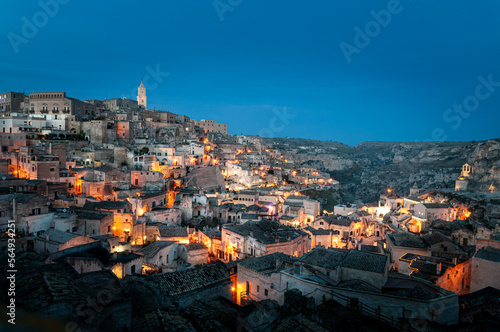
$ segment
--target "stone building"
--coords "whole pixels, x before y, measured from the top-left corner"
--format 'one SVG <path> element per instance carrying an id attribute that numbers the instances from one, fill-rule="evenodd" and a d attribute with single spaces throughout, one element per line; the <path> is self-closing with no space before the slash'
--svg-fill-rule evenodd
<path id="1" fill-rule="evenodd" d="M 27 98 L 23 92 L 5 92 L 0 94 L 0 112 L 3 116 L 7 116 L 13 113 L 24 113 L 24 109 L 21 106 Z"/>
<path id="2" fill-rule="evenodd" d="M 292 227 L 282 225 L 277 222 L 265 219 L 258 222 L 249 221 L 242 225 L 234 224 L 227 224 L 222 226 L 222 241 L 225 261 L 230 261 L 250 257 L 257 257 L 276 252 L 281 252 L 291 256 L 300 256 L 309 251 L 311 246 L 308 234 Z"/>
<path id="3" fill-rule="evenodd" d="M 218 123 L 214 120 L 209 120 L 203 119 L 200 121 L 192 120 L 193 124 L 201 128 L 205 131 L 205 133 L 211 132 L 227 134 L 227 124 L 225 123 Z"/>
<path id="4" fill-rule="evenodd" d="M 387 256 L 354 250 L 324 249 L 316 248 L 304 257 L 290 269 L 281 271 L 280 284 L 274 286 L 281 290 L 295 289 L 313 298 L 316 304 L 332 299 L 344 306 L 377 310 L 379 315 L 385 319 L 392 320 L 408 319 L 410 324 L 416 320 L 425 323 L 435 322 L 445 325 L 452 325 L 458 323 L 458 294 L 446 290 L 427 282 L 413 279 L 398 273 L 388 272 L 390 264 Z M 419 294 L 418 298 L 414 295 Z"/>
<path id="5" fill-rule="evenodd" d="M 84 236 L 68 232 L 65 232 L 53 229 L 49 229 L 44 233 L 34 239 L 34 250 L 35 252 L 43 255 L 47 253 L 52 253 L 66 249 L 95 241 L 88 236 Z"/>
<path id="6" fill-rule="evenodd" d="M 103 106 L 107 109 L 114 111 L 123 110 L 123 109 L 127 110 L 128 109 L 133 110 L 138 108 L 138 102 L 124 97 L 125 98 L 119 98 L 107 99 L 103 100 Z"/>
<path id="7" fill-rule="evenodd" d="M 252 301 L 260 301 L 270 299 L 276 300 L 282 306 L 284 298 L 280 294 L 285 290 L 280 288 L 281 284 L 280 282 L 281 276 L 280 271 L 291 266 L 290 262 L 292 257 L 278 252 L 259 257 L 250 258 L 237 263 L 237 285 L 235 290 L 237 295 L 236 302 L 241 305 L 245 305 Z"/>
<path id="8" fill-rule="evenodd" d="M 116 135 L 117 139 L 128 143 L 133 141 L 134 137 L 134 129 L 135 127 L 134 122 L 128 121 L 118 121 L 115 123 L 116 131 Z"/>
<path id="9" fill-rule="evenodd" d="M 453 206 L 447 203 L 419 203 L 414 206 L 414 214 L 418 217 L 426 219 L 429 222 L 440 219 L 447 221 L 452 221 L 456 219 L 457 215 L 457 209 L 453 208 Z"/>
<path id="10" fill-rule="evenodd" d="M 489 286 L 500 289 L 500 279 L 492 276 L 500 276 L 500 249 L 495 248 L 490 246 L 486 246 L 476 252 L 472 259 L 471 268 L 471 277 L 470 292 L 474 292 Z"/>
<path id="11" fill-rule="evenodd" d="M 160 172 L 152 171 L 131 171 L 131 184 L 135 186 L 135 187 L 139 187 L 141 188 L 145 186 L 147 182 L 154 182 L 159 181 L 164 179 L 164 175 Z"/>
<path id="12" fill-rule="evenodd" d="M 33 117 L 40 117 L 46 119 L 47 123 L 47 126 L 54 128 L 53 129 L 66 130 L 66 121 L 71 119 L 82 120 L 88 120 L 97 115 L 97 110 L 95 105 L 88 103 L 86 103 L 74 98 L 66 97 L 66 92 L 41 92 L 39 93 L 30 93 L 28 101 L 24 102 L 29 105 L 28 108 L 29 115 Z"/>
<path id="13" fill-rule="evenodd" d="M 178 256 L 179 246 L 176 241 L 155 241 L 140 249 L 135 252 L 143 257 L 143 270 L 155 270 L 174 265 L 175 260 Z"/>
<path id="14" fill-rule="evenodd" d="M 360 239 L 362 233 L 363 235 L 367 228 L 367 223 L 362 219 L 353 219 L 341 216 L 335 216 L 321 216 L 309 223 L 310 227 L 317 230 L 332 230 L 332 235 L 331 242 L 324 245 L 338 248 L 347 247 L 349 243 L 353 244 Z"/>
<path id="15" fill-rule="evenodd" d="M 50 182 L 59 182 L 60 176 L 60 166 L 65 166 L 65 153 L 62 162 L 58 155 L 53 154 L 50 146 L 48 150 L 43 147 L 36 147 L 24 146 L 20 148 L 18 159 L 18 177 L 22 178 L 46 180 Z"/>
<path id="16" fill-rule="evenodd" d="M 181 244 L 179 247 L 179 258 L 188 264 L 188 266 L 193 266 L 207 264 L 208 262 L 208 248 L 202 243 L 189 243 L 187 244 Z"/>
<path id="17" fill-rule="evenodd" d="M 142 80 L 141 79 L 141 83 L 138 89 L 137 102 L 139 107 L 144 108 L 142 109 L 147 110 L 147 102 L 146 89 L 144 85 Z"/>
<path id="18" fill-rule="evenodd" d="M 14 193 L 16 194 L 0 195 L 0 227 L 4 232 L 7 226 L 8 220 L 16 220 L 16 231 L 23 235 L 33 234 L 37 235 L 42 233 L 50 228 L 53 228 L 53 214 L 49 210 L 49 202 L 46 197 L 36 193 Z"/>
<path id="19" fill-rule="evenodd" d="M 129 198 L 128 200 L 132 205 L 132 211 L 138 216 L 143 216 L 146 212 L 151 211 L 155 208 L 160 207 L 173 207 L 173 203 L 175 199 L 175 192 L 171 190 L 165 190 L 165 191 L 149 193 L 145 194 L 139 194 Z"/>
<path id="20" fill-rule="evenodd" d="M 67 227 L 71 229 L 71 232 L 83 235 L 97 236 L 100 235 L 113 234 L 114 218 L 113 213 L 101 211 L 97 211 L 75 210 L 76 218 L 68 223 Z"/>
<path id="21" fill-rule="evenodd" d="M 16 307 L 20 310 L 31 312 L 49 318 L 54 321 L 67 322 L 66 324 L 60 324 L 61 328 L 69 330 L 76 325 L 83 330 L 94 328 L 99 330 L 116 331 L 131 331 L 132 304 L 121 284 L 111 272 L 106 271 L 78 274 L 69 266 L 65 264 L 47 264 L 39 267 L 30 262 L 23 273 L 19 273 L 18 285 L 16 297 Z M 97 306 L 81 310 L 85 306 L 94 302 Z M 103 306 L 98 305 L 107 303 Z"/>
<path id="22" fill-rule="evenodd" d="M 333 238 L 334 240 L 334 234 L 337 235 L 333 230 L 329 229 L 320 229 L 316 230 L 310 226 L 306 226 L 303 230 L 310 235 L 311 239 L 311 249 L 312 249 L 318 246 L 322 246 L 327 248 L 332 247 L 334 243 Z M 337 238 L 336 236 L 335 239 Z M 337 242 L 339 241 L 334 241 Z"/>
<path id="23" fill-rule="evenodd" d="M 386 236 L 387 251 L 389 251 L 391 268 L 392 267 L 397 271 L 399 271 L 399 258 L 408 253 L 424 256 L 429 256 L 430 251 L 429 251 L 427 243 L 421 238 L 417 236 L 410 233 L 393 233 Z"/>
<path id="24" fill-rule="evenodd" d="M 462 170 L 460 176 L 456 179 L 455 184 L 455 191 L 459 192 L 462 191 L 466 191 L 468 190 L 469 178 L 470 173 L 472 173 L 472 168 L 469 164 L 465 164 L 462 166 Z"/>
<path id="25" fill-rule="evenodd" d="M 161 308 L 170 307 L 177 309 L 182 309 L 188 306 L 197 300 L 213 300 L 219 297 L 223 297 L 229 300 L 232 300 L 232 282 L 228 271 L 224 263 L 220 262 L 214 264 L 201 266 L 176 272 L 156 274 L 148 277 L 144 276 L 136 276 L 128 280 L 127 285 L 130 293 L 137 294 L 141 294 L 141 298 L 134 297 L 133 300 L 142 310 L 153 310 Z"/>
<path id="26" fill-rule="evenodd" d="M 92 120 L 90 121 L 85 121 L 81 122 L 81 131 L 83 131 L 90 142 L 99 146 L 108 141 L 107 134 L 107 121 L 101 120 Z"/>
<path id="27" fill-rule="evenodd" d="M 224 254 L 222 246 L 221 235 L 221 231 L 216 228 L 210 228 L 206 227 L 202 230 L 198 230 L 198 236 L 199 242 L 204 244 L 208 248 L 208 252 L 210 256 L 216 257 L 220 259 L 224 259 Z"/>

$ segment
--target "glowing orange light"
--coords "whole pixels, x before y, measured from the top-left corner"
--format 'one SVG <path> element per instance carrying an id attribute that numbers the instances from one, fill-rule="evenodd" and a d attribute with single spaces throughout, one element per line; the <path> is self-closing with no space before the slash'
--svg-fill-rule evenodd
<path id="1" fill-rule="evenodd" d="M 392 191 L 392 189 L 388 188 L 387 191 L 389 193 L 393 192 Z"/>
<path id="2" fill-rule="evenodd" d="M 234 293 L 235 289 L 233 286 L 231 289 Z"/>

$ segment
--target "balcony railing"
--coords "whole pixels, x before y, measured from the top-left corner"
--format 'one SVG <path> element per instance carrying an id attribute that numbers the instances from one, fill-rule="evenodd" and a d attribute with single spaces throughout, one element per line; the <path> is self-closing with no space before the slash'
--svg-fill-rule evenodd
<path id="1" fill-rule="evenodd" d="M 251 297 L 249 296 L 249 292 L 247 291 L 243 291 L 241 292 L 240 293 L 240 304 L 241 306 L 245 306 L 251 303 L 252 301 Z"/>

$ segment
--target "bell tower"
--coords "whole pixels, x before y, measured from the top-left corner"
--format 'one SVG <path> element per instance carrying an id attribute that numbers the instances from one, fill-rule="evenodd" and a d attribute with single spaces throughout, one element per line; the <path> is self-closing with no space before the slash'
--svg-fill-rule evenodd
<path id="1" fill-rule="evenodd" d="M 141 79 L 141 83 L 138 89 L 138 94 L 137 99 L 138 105 L 139 107 L 143 107 L 146 111 L 147 109 L 147 102 L 146 89 L 144 85 L 142 80 Z"/>

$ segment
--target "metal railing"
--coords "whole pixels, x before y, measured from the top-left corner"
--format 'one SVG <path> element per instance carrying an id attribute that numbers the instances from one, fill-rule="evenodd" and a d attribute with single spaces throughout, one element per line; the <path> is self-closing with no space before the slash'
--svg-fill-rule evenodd
<path id="1" fill-rule="evenodd" d="M 392 326 L 402 331 L 412 332 L 416 332 L 417 330 L 410 326 L 409 322 L 404 319 L 405 318 L 400 318 L 391 316 L 391 317 L 381 314 L 381 307 L 373 307 L 362 302 L 357 298 L 353 298 L 340 294 L 331 291 L 330 295 L 340 300 L 345 302 L 345 307 L 355 310 L 359 311 L 360 314 L 374 318 L 382 322 Z M 342 304 L 341 302 L 338 303 Z"/>

